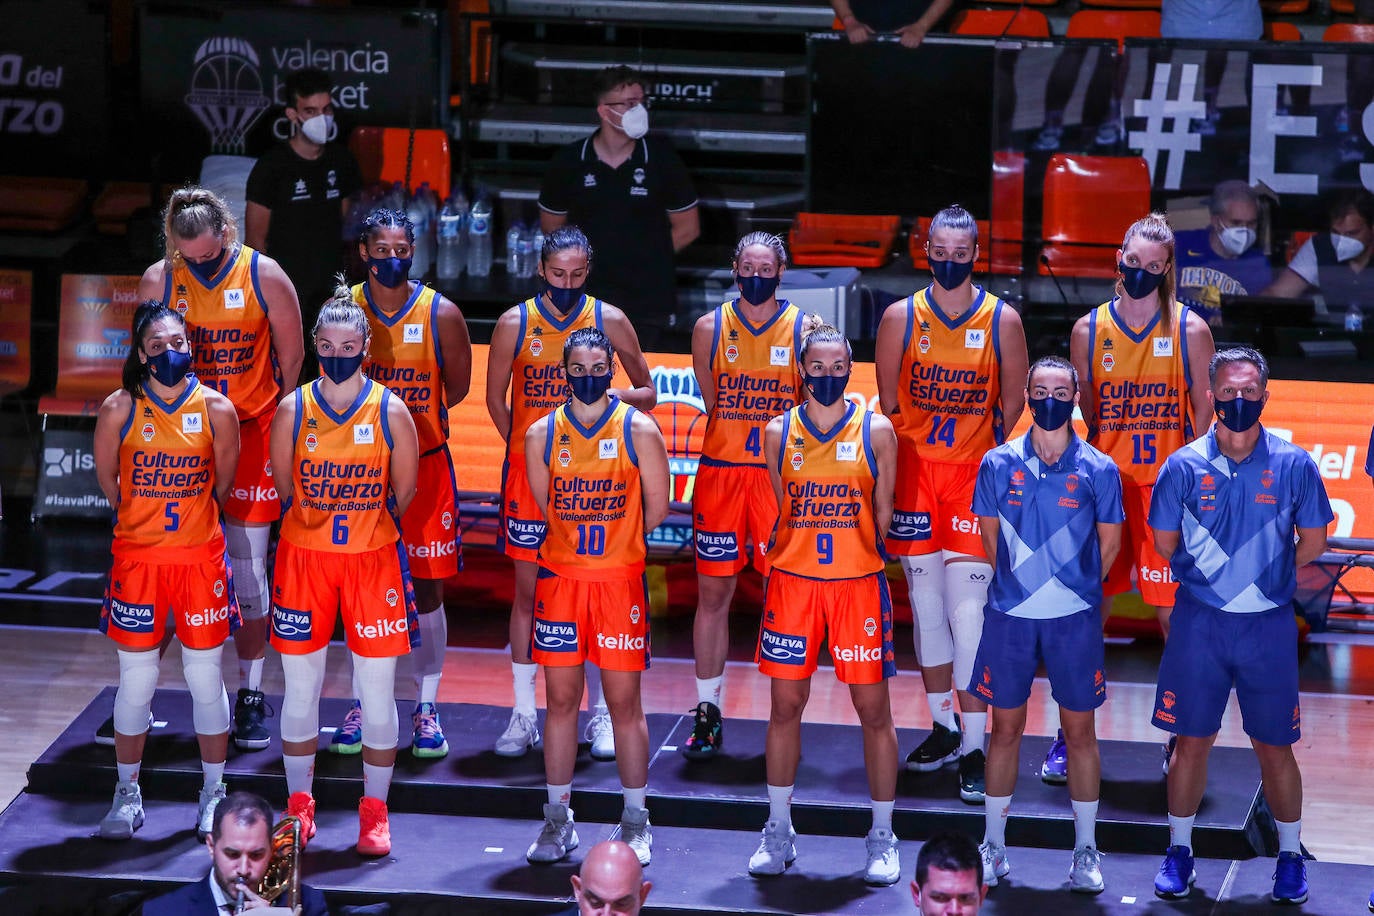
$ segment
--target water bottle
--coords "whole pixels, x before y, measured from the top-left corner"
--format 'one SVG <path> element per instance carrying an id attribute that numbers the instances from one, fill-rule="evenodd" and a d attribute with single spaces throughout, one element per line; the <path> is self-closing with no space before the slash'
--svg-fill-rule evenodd
<path id="1" fill-rule="evenodd" d="M 429 274 L 433 257 L 433 243 L 429 233 L 428 209 L 425 199 L 427 188 L 423 188 L 412 196 L 406 209 L 406 214 L 412 223 L 414 232 L 414 243 L 412 249 L 412 264 L 409 273 L 409 279 L 421 281 Z"/>
<path id="2" fill-rule="evenodd" d="M 523 233 L 523 225 L 518 221 L 512 223 L 507 232 L 505 252 L 508 277 L 517 278 L 523 276 L 523 262 L 521 248 L 521 241 Z"/>
<path id="3" fill-rule="evenodd" d="M 1344 324 L 1345 331 L 1356 332 L 1362 332 L 1363 328 L 1363 313 L 1358 303 L 1351 302 L 1345 314 Z"/>
<path id="4" fill-rule="evenodd" d="M 468 273 L 474 277 L 486 277 L 490 275 L 493 256 L 491 229 L 492 206 L 488 198 L 482 194 L 473 205 L 468 223 L 468 238 L 469 246 L 467 262 Z"/>
<path id="5" fill-rule="evenodd" d="M 467 231 L 470 220 L 469 213 L 469 203 L 464 191 L 459 187 L 452 198 L 455 210 L 459 215 L 461 221 L 458 236 L 459 243 L 458 250 L 458 262 L 460 271 L 466 268 L 467 261 L 468 243 Z"/>
<path id="6" fill-rule="evenodd" d="M 526 227 L 521 236 L 521 263 L 522 271 L 521 276 L 528 279 L 536 276 L 536 266 L 539 259 L 539 249 L 536 245 L 536 238 L 539 231 L 536 223 Z"/>
<path id="7" fill-rule="evenodd" d="M 462 249 L 461 239 L 463 214 L 456 208 L 456 195 L 445 202 L 438 216 L 436 234 L 437 251 L 436 258 L 436 278 L 441 281 L 454 281 L 460 276 L 464 266 L 461 259 Z"/>
<path id="8" fill-rule="evenodd" d="M 532 253 L 529 268 L 531 277 L 537 275 L 537 270 L 542 258 L 542 250 L 544 242 L 544 236 L 539 221 L 533 222 Z"/>

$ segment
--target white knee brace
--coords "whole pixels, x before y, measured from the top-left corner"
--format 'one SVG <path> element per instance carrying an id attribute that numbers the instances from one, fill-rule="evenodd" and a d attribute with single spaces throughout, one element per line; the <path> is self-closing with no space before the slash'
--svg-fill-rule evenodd
<path id="1" fill-rule="evenodd" d="M 151 700 L 155 692 L 159 671 L 159 653 L 155 650 L 136 652 L 121 649 L 117 651 L 120 670 L 120 679 L 114 703 L 114 726 L 117 733 L 127 735 L 141 735 L 147 731 Z"/>
<path id="2" fill-rule="evenodd" d="M 228 731 L 230 720 L 229 706 L 221 672 L 222 645 L 211 649 L 198 650 L 182 647 L 182 661 L 184 677 L 193 700 L 193 723 L 197 735 L 220 735 Z"/>
<path id="3" fill-rule="evenodd" d="M 227 548 L 234 578 L 235 590 L 242 615 L 247 621 L 266 617 L 269 595 L 266 571 L 266 562 L 271 528 L 264 526 L 247 527 L 227 521 L 224 526 Z"/>
<path id="4" fill-rule="evenodd" d="M 319 702 L 324 679 L 327 647 L 304 655 L 281 654 L 285 685 L 281 716 L 281 737 L 284 742 L 300 742 L 317 740 L 319 732 Z"/>
<path id="5" fill-rule="evenodd" d="M 906 579 L 914 620 L 914 644 L 918 662 L 923 668 L 936 667 L 950 663 L 954 657 L 954 647 L 945 610 L 944 585 L 944 564 L 940 552 L 918 556 L 904 556 L 900 558 Z"/>
<path id="6" fill-rule="evenodd" d="M 398 717 L 395 701 L 395 681 L 396 657 L 376 658 L 362 656 L 353 653 L 354 681 L 359 691 L 362 725 L 362 736 L 364 747 L 385 750 L 397 747 Z"/>
<path id="7" fill-rule="evenodd" d="M 954 649 L 953 658 L 954 688 L 967 692 L 982 632 L 984 609 L 987 598 L 987 591 L 992 572 L 990 565 L 980 560 L 966 560 L 945 565 L 945 584 Z"/>

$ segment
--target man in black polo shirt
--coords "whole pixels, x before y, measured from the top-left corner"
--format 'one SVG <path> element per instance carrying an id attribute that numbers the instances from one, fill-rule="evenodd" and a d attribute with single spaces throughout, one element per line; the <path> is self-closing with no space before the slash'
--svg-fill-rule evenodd
<path id="1" fill-rule="evenodd" d="M 1353 307 L 1363 312 L 1374 308 L 1374 194 L 1362 188 L 1340 192 L 1328 207 L 1329 232 L 1312 236 L 1296 252 L 1286 268 L 1265 291 L 1262 295 L 1295 298 L 1319 291 L 1331 313 L 1343 314 Z"/>
<path id="2" fill-rule="evenodd" d="M 362 186 L 357 162 L 344 144 L 330 142 L 335 134 L 330 75 L 314 68 L 292 72 L 285 81 L 286 115 L 293 129 L 288 141 L 269 150 L 256 163 L 247 182 L 244 243 L 271 256 L 283 267 L 298 292 L 305 327 L 312 327 L 319 308 L 333 291 L 333 276 L 344 267 L 342 226 L 351 195 Z"/>
<path id="3" fill-rule="evenodd" d="M 650 348 L 676 308 L 674 254 L 700 235 L 696 196 L 683 162 L 665 140 L 647 137 L 648 119 L 643 78 L 628 66 L 607 67 L 598 80 L 595 104 L 601 127 L 589 137 L 560 149 L 553 158 L 540 191 L 541 225 L 545 236 L 569 221 L 583 228 L 597 255 L 587 280 L 588 293 L 622 308 L 630 317 Z"/>

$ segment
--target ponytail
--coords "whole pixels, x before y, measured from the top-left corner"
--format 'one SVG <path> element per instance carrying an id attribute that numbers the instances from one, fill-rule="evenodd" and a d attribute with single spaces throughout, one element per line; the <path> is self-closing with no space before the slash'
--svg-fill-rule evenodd
<path id="1" fill-rule="evenodd" d="M 209 231 L 219 237 L 225 250 L 237 242 L 237 226 L 232 212 L 226 202 L 212 191 L 194 186 L 187 186 L 173 192 L 163 213 L 163 224 L 166 258 L 170 262 L 180 256 L 173 239 L 194 239 Z"/>

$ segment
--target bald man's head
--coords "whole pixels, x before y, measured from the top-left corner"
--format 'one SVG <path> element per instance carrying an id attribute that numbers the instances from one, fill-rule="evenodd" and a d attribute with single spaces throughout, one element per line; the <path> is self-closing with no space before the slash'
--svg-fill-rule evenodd
<path id="1" fill-rule="evenodd" d="M 570 878 L 582 916 L 634 916 L 639 913 L 651 889 L 651 883 L 643 880 L 643 871 L 634 852 L 628 844 L 618 841 L 604 841 L 593 846 L 584 860 L 579 875 Z"/>

